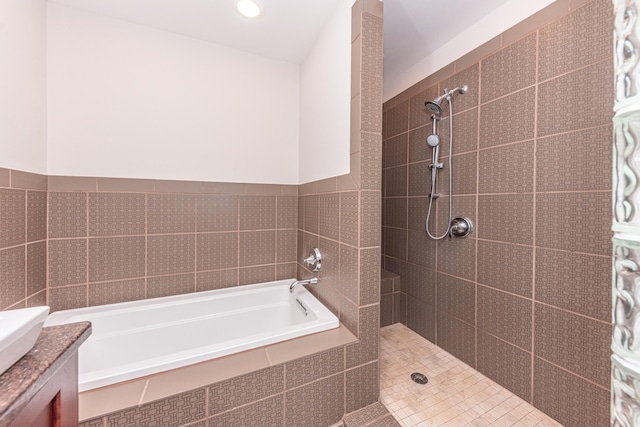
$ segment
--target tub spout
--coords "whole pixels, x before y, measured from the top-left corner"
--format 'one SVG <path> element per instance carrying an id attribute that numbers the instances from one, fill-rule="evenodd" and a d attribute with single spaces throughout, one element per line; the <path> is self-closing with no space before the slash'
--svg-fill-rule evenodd
<path id="1" fill-rule="evenodd" d="M 300 285 L 316 284 L 318 283 L 318 279 L 317 277 L 313 277 L 313 278 L 303 280 L 295 281 L 291 284 L 289 289 L 291 293 L 292 292 L 293 292 L 295 286 Z"/>

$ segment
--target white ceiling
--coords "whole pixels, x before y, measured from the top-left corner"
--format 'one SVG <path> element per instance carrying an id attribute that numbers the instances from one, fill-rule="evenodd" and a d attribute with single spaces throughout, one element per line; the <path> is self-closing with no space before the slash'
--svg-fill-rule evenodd
<path id="1" fill-rule="evenodd" d="M 264 15 L 256 20 L 248 20 L 240 17 L 233 9 L 233 0 L 48 0 L 53 2 L 77 8 L 219 44 L 271 58 L 296 63 L 301 63 L 328 19 L 339 2 L 347 0 L 263 0 L 265 7 Z M 384 50 L 384 74 L 391 79 L 429 55 L 470 26 L 509 0 L 384 0 L 384 27 L 385 31 Z"/>

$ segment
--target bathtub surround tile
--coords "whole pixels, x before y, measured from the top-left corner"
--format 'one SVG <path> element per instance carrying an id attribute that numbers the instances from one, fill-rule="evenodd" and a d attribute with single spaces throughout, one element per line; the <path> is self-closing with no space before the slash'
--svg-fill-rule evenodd
<path id="1" fill-rule="evenodd" d="M 49 238 L 58 238 L 81 237 L 87 236 L 87 193 L 75 192 L 49 192 L 49 219 L 48 230 Z"/>
<path id="2" fill-rule="evenodd" d="M 243 183 L 237 183 L 215 182 L 202 182 L 202 194 L 233 194 L 237 195 L 246 193 L 247 184 Z"/>
<path id="3" fill-rule="evenodd" d="M 338 374 L 286 392 L 285 395 L 285 425 L 289 427 L 305 426 L 310 427 L 325 427 L 336 423 L 341 420 L 344 414 L 344 395 L 345 391 L 344 378 L 344 373 Z"/>
<path id="4" fill-rule="evenodd" d="M 340 194 L 340 242 L 356 246 L 358 243 L 358 212 L 359 208 L 358 197 L 358 192 L 345 192 Z"/>
<path id="5" fill-rule="evenodd" d="M 86 307 L 87 305 L 87 284 L 81 285 L 50 288 L 49 293 L 48 300 L 50 308 L 50 312 Z"/>
<path id="6" fill-rule="evenodd" d="M 205 410 L 206 394 L 206 389 L 198 389 L 190 392 L 184 393 L 154 402 L 149 403 L 117 413 L 107 416 L 106 420 L 108 425 L 116 425 L 126 427 L 160 425 L 168 427 L 176 427 L 187 423 L 205 418 L 206 414 Z"/>
<path id="7" fill-rule="evenodd" d="M 340 230 L 340 193 L 330 193 L 328 194 L 321 194 L 319 197 L 319 225 L 318 234 L 334 240 L 339 240 Z"/>
<path id="8" fill-rule="evenodd" d="M 88 306 L 92 306 L 125 302 L 145 299 L 145 279 L 136 279 L 119 281 L 96 283 L 90 284 L 88 288 Z"/>
<path id="9" fill-rule="evenodd" d="M 534 111 L 536 99 L 536 92 L 535 88 L 529 88 L 481 105 L 480 110 L 480 123 L 487 123 L 491 122 L 493 126 L 480 126 L 479 137 L 479 144 L 480 148 L 487 148 L 514 142 L 529 140 L 534 138 L 536 125 Z M 502 120 L 494 120 L 499 116 Z"/>
<path id="10" fill-rule="evenodd" d="M 47 193 L 44 191 L 27 191 L 27 229 L 27 242 L 31 242 L 45 240 L 47 237 L 46 226 L 47 228 Z M 19 206 L 15 207 L 19 210 Z M 4 234 L 4 229 L 1 233 Z"/>
<path id="11" fill-rule="evenodd" d="M 239 268 L 239 285 L 247 285 L 266 282 L 273 281 L 275 280 L 275 265 L 267 265 L 261 266 Z"/>
<path id="12" fill-rule="evenodd" d="M 89 193 L 89 236 L 110 236 L 141 235 L 145 234 L 146 201 L 144 194 L 136 193 Z"/>
<path id="13" fill-rule="evenodd" d="M 0 168 L 0 187 L 10 187 L 10 183 L 11 179 L 10 180 L 11 171 L 10 169 L 2 168 Z"/>
<path id="14" fill-rule="evenodd" d="M 239 232 L 239 261 L 240 267 L 268 264 L 274 264 L 276 261 L 276 231 L 253 231 L 249 232 Z"/>
<path id="15" fill-rule="evenodd" d="M 298 214 L 298 199 L 304 199 L 296 196 L 279 196 L 277 199 L 277 229 L 293 229 L 297 228 Z"/>
<path id="16" fill-rule="evenodd" d="M 66 239 L 64 240 L 49 240 L 48 245 L 48 273 L 49 287 L 53 287 L 60 286 L 83 283 L 87 282 L 87 239 Z"/>
<path id="17" fill-rule="evenodd" d="M 329 350 L 311 355 L 307 357 L 294 360 L 285 364 L 285 382 L 287 390 L 306 384 L 319 379 L 333 375 L 345 369 L 345 362 L 344 347 L 337 347 Z"/>
<path id="18" fill-rule="evenodd" d="M 284 397 L 283 393 L 275 396 L 215 416 L 208 419 L 208 425 L 217 426 L 239 427 L 248 426 L 269 426 L 278 427 L 283 425 Z"/>
<path id="19" fill-rule="evenodd" d="M 602 256 L 597 256 L 539 248 L 536 251 L 536 300 L 566 310 L 606 322 L 610 322 L 611 314 L 611 286 L 601 286 L 611 279 L 611 258 Z"/>
<path id="20" fill-rule="evenodd" d="M 95 389 L 88 392 L 79 393 L 79 421 L 90 420 L 85 422 L 90 425 L 95 425 L 103 427 L 102 418 L 100 418 L 100 424 L 89 424 L 90 422 L 96 423 L 96 421 L 90 419 L 100 415 L 118 411 L 119 409 L 137 406 L 144 391 L 147 381 L 142 379 L 116 384 L 111 386 Z M 85 425 L 84 422 L 79 425 Z"/>
<path id="21" fill-rule="evenodd" d="M 534 405 L 561 423 L 566 426 L 609 425 L 610 391 L 575 376 L 536 357 L 534 364 L 535 379 L 534 383 L 533 400 Z"/>
<path id="22" fill-rule="evenodd" d="M 89 239 L 89 282 L 97 282 L 123 279 L 145 277 L 145 239 L 142 235 L 138 237 L 129 237 L 99 238 Z"/>
<path id="23" fill-rule="evenodd" d="M 204 272 L 198 272 L 196 275 L 196 291 L 205 291 L 225 288 L 239 285 L 238 284 L 238 269 L 227 269 L 223 270 Z"/>
<path id="24" fill-rule="evenodd" d="M 190 273 L 188 274 L 184 274 L 168 276 L 151 277 L 147 278 L 147 298 L 155 298 L 174 295 L 185 294 L 194 292 L 196 287 L 195 282 L 195 273 Z"/>
<path id="25" fill-rule="evenodd" d="M 195 251 L 196 239 L 194 234 L 186 234 L 182 235 L 171 235 L 147 236 L 147 276 L 165 275 L 177 273 L 190 272 L 195 270 Z"/>
<path id="26" fill-rule="evenodd" d="M 238 257 L 239 237 L 238 233 L 232 232 L 227 233 L 203 234 L 197 234 L 197 271 L 224 269 L 238 266 Z"/>
<path id="27" fill-rule="evenodd" d="M 240 196 L 239 200 L 240 218 L 239 220 L 240 230 L 251 230 L 276 229 L 276 196 Z"/>
<path id="28" fill-rule="evenodd" d="M 322 255 L 323 261 L 322 268 L 318 275 L 319 279 L 325 284 L 337 288 L 340 286 L 340 247 L 339 243 L 328 239 L 320 238 L 319 241 L 318 247 Z"/>
<path id="29" fill-rule="evenodd" d="M 296 230 L 278 230 L 276 233 L 276 262 L 280 264 L 284 263 L 297 262 L 296 255 L 297 234 Z M 246 253 L 241 250 L 242 255 Z"/>
<path id="30" fill-rule="evenodd" d="M 319 195 L 305 195 L 304 198 L 304 213 L 303 211 L 304 219 L 304 230 L 310 233 L 318 234 L 319 220 Z"/>
<path id="31" fill-rule="evenodd" d="M 150 194 L 148 197 L 148 234 L 182 233 L 195 232 L 195 209 L 196 199 L 194 195 L 176 194 Z"/>
<path id="32" fill-rule="evenodd" d="M 287 279 L 296 278 L 297 272 L 297 264 L 295 263 L 276 264 L 276 280 L 282 280 Z"/>
<path id="33" fill-rule="evenodd" d="M 216 414 L 244 405 L 248 403 L 280 393 L 284 390 L 284 367 L 280 365 L 274 367 L 265 369 L 219 382 L 209 387 L 209 414 Z M 242 393 L 230 393 L 231 390 L 242 390 Z"/>
<path id="34" fill-rule="evenodd" d="M 197 232 L 210 232 L 233 231 L 238 230 L 238 195 L 201 195 L 196 198 L 197 208 L 196 214 Z"/>
<path id="35" fill-rule="evenodd" d="M 43 241 L 27 245 L 26 266 L 26 296 L 29 296 L 46 289 L 47 268 L 46 265 L 47 261 L 46 252 L 46 242 L 44 241 Z"/>
<path id="36" fill-rule="evenodd" d="M 346 371 L 346 386 L 345 384 L 346 406 L 345 411 L 349 413 L 373 404 L 378 401 L 379 393 L 379 375 L 378 362 L 374 362 L 351 370 Z"/>
<path id="37" fill-rule="evenodd" d="M 26 192 L 22 190 L 0 189 L 0 248 L 5 248 L 25 243 L 26 229 L 25 215 L 26 209 Z"/>
<path id="38" fill-rule="evenodd" d="M 344 324 L 354 335 L 358 336 L 358 306 L 348 299 L 342 295 L 338 295 L 340 301 L 339 314 L 339 318 L 340 322 Z"/>
<path id="39" fill-rule="evenodd" d="M 202 193 L 203 189 L 203 182 L 191 181 L 160 180 L 155 180 L 155 193 L 176 193 L 195 194 Z"/>
<path id="40" fill-rule="evenodd" d="M 500 384 L 527 402 L 531 402 L 531 373 L 532 357 L 530 352 L 527 352 L 493 336 L 485 333 L 478 333 L 478 359 L 477 367 L 478 371 Z"/>
<path id="41" fill-rule="evenodd" d="M 26 297 L 25 257 L 25 250 L 24 246 L 20 246 L 12 248 L 0 250 L 0 283 L 12 284 L 14 286 L 4 286 L 0 287 L 0 307 L 4 309 L 13 305 L 19 301 L 24 300 Z"/>
<path id="42" fill-rule="evenodd" d="M 583 377 L 587 377 L 591 381 L 608 388 L 610 384 L 610 341 L 609 332 L 611 328 L 609 322 L 600 322 L 540 304 L 535 305 L 535 350 L 536 356 Z"/>
<path id="43" fill-rule="evenodd" d="M 379 335 L 378 330 L 380 311 L 378 304 L 360 308 L 358 321 L 360 329 L 359 342 L 347 346 L 346 351 L 346 367 L 349 369 L 378 359 Z"/>
<path id="44" fill-rule="evenodd" d="M 92 191 L 97 191 L 97 179 L 93 177 L 58 176 L 48 176 L 48 188 L 49 192 L 58 192 L 81 191 L 89 192 Z"/>
<path id="45" fill-rule="evenodd" d="M 113 178 L 97 177 L 97 191 L 102 192 L 113 192 L 136 193 L 153 193 L 155 190 L 155 182 L 151 179 L 140 179 L 118 178 Z"/>
<path id="46" fill-rule="evenodd" d="M 360 291 L 359 300 L 360 305 L 366 305 L 378 303 L 380 298 L 380 281 L 381 259 L 381 252 L 379 247 L 364 249 L 360 249 L 359 284 Z"/>

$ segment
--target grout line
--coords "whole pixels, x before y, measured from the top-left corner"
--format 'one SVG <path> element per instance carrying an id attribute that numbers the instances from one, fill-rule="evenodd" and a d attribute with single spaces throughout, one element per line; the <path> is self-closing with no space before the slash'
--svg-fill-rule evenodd
<path id="1" fill-rule="evenodd" d="M 537 227 L 536 216 L 537 218 L 537 193 L 533 196 L 532 217 L 532 241 L 533 245 L 532 260 L 532 267 L 531 297 L 532 301 L 531 308 L 531 339 L 530 346 L 531 350 L 530 375 L 531 380 L 530 389 L 530 396 L 531 402 L 534 402 L 535 386 L 535 321 L 536 299 L 535 294 L 536 286 L 536 261 L 537 251 L 536 247 Z M 540 50 L 540 33 L 537 29 L 535 32 L 536 41 L 535 76 L 534 111 L 534 134 L 533 145 L 534 149 L 533 162 L 533 191 L 536 192 L 538 179 L 537 174 L 537 145 L 539 121 L 539 98 Z"/>

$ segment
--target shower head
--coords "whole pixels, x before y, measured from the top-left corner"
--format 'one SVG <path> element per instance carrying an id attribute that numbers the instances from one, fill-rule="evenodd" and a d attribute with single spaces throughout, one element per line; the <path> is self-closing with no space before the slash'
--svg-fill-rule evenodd
<path id="1" fill-rule="evenodd" d="M 425 102 L 425 107 L 432 113 L 438 115 L 442 113 L 442 103 L 445 99 L 449 101 L 452 95 L 457 92 L 463 94 L 467 92 L 469 86 L 465 85 L 451 90 L 444 89 L 444 94 L 431 101 Z"/>

